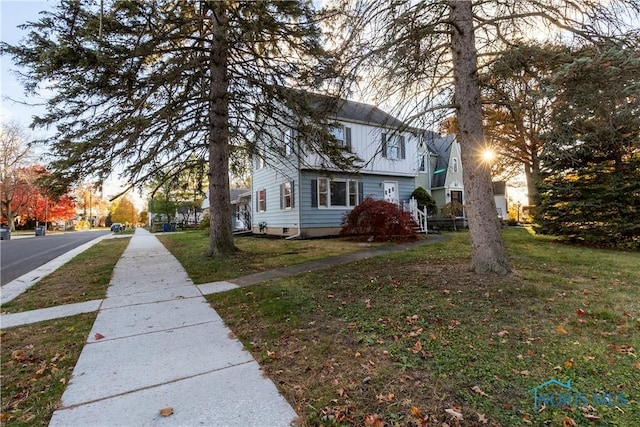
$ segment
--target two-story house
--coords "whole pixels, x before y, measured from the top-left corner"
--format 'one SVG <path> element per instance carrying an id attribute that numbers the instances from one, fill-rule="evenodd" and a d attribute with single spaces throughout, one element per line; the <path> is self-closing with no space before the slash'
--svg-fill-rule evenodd
<path id="1" fill-rule="evenodd" d="M 356 170 L 348 172 L 329 166 L 321 156 L 297 150 L 295 131 L 289 127 L 280 129 L 283 147 L 279 156 L 258 155 L 254 157 L 252 175 L 252 229 L 257 232 L 294 237 L 310 237 L 338 234 L 343 216 L 367 197 L 386 200 L 397 203 L 408 199 L 415 188 L 419 165 L 418 147 L 422 133 L 408 126 L 375 106 L 344 100 L 337 106 L 330 131 L 345 152 L 354 155 L 359 159 Z"/>

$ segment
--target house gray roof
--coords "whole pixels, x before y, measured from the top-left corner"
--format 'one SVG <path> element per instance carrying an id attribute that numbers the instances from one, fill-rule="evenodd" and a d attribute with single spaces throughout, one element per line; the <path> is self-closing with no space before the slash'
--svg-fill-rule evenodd
<path id="1" fill-rule="evenodd" d="M 493 187 L 493 191 L 494 195 L 506 195 L 506 181 L 495 181 L 492 183 Z"/>
<path id="2" fill-rule="evenodd" d="M 403 130 L 407 129 L 412 130 L 408 125 L 376 106 L 368 104 L 340 98 L 333 97 L 316 93 L 293 91 L 297 96 L 306 97 L 310 107 L 320 112 L 322 112 L 339 120 L 355 122 Z"/>
<path id="3" fill-rule="evenodd" d="M 437 154 L 436 166 L 433 172 L 432 187 L 436 188 L 445 186 L 446 176 L 446 171 L 448 168 L 450 162 L 451 148 L 455 140 L 455 135 L 448 135 L 441 137 L 434 133 L 431 138 L 427 138 L 427 145 L 433 152 Z M 437 173 L 434 172 L 444 169 L 445 172 Z"/>
<path id="4" fill-rule="evenodd" d="M 394 128 L 409 128 L 406 124 L 400 120 L 392 116 L 376 106 L 349 100 L 340 100 L 338 106 L 338 110 L 336 114 L 336 118 L 348 121 L 352 121 Z"/>

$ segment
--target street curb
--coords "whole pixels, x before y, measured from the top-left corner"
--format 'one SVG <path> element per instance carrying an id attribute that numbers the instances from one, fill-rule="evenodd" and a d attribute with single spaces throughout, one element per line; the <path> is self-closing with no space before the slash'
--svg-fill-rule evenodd
<path id="1" fill-rule="evenodd" d="M 81 245 L 69 251 L 41 266 L 17 278 L 1 287 L 0 304 L 6 303 L 14 299 L 43 278 L 51 273 L 76 256 L 104 239 L 113 237 L 113 234 L 106 234 Z"/>

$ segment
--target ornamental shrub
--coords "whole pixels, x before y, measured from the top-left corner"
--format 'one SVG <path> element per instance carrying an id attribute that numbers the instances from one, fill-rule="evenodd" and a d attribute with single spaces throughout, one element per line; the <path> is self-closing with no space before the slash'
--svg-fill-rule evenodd
<path id="1" fill-rule="evenodd" d="M 422 211 L 426 206 L 428 215 L 433 215 L 437 213 L 437 205 L 435 199 L 422 187 L 418 187 L 414 189 L 411 195 L 412 198 L 415 198 L 418 205 L 418 209 Z"/>
<path id="2" fill-rule="evenodd" d="M 402 211 L 396 204 L 381 200 L 376 200 L 370 197 L 369 196 L 351 211 L 344 214 L 342 221 L 342 228 L 340 232 L 340 236 L 352 236 L 377 241 L 385 241 L 397 239 L 406 240 L 413 240 L 417 238 L 417 234 L 414 228 L 416 224 L 409 212 Z"/>

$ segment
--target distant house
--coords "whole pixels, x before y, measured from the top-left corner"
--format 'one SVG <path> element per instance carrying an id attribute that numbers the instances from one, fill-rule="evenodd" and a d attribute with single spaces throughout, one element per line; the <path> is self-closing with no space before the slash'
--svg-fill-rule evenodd
<path id="1" fill-rule="evenodd" d="M 493 181 L 493 190 L 496 207 L 497 214 L 500 219 L 506 220 L 508 213 L 507 185 L 506 181 Z"/>
<path id="2" fill-rule="evenodd" d="M 427 146 L 435 153 L 435 160 L 432 165 L 431 173 L 432 178 L 430 191 L 440 211 L 447 203 L 456 202 L 462 207 L 465 203 L 460 144 L 456 139 L 454 135 L 449 135 L 441 137 L 436 134 L 430 134 L 426 141 Z M 460 217 L 464 216 L 464 211 L 461 207 L 455 215 Z"/>
<path id="3" fill-rule="evenodd" d="M 234 188 L 229 190 L 230 192 L 231 218 L 230 218 L 232 225 L 234 231 L 242 231 L 251 229 L 251 193 L 249 189 L 245 188 Z M 209 214 L 210 203 L 208 193 L 201 206 L 204 216 Z"/>

